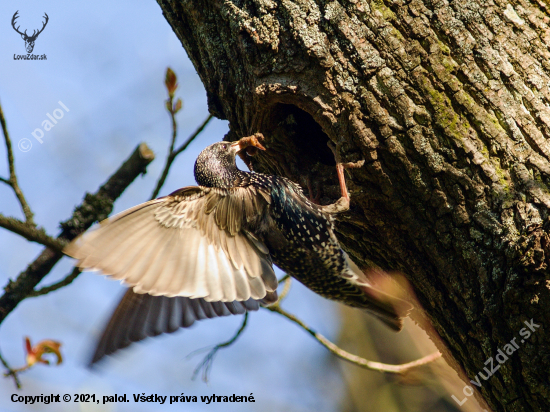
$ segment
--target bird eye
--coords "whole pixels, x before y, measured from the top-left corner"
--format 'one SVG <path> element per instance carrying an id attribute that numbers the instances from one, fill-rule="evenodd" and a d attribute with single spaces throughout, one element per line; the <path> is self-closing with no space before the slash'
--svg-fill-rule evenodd
<path id="1" fill-rule="evenodd" d="M 222 148 L 225 149 L 227 149 L 227 144 L 222 144 Z"/>

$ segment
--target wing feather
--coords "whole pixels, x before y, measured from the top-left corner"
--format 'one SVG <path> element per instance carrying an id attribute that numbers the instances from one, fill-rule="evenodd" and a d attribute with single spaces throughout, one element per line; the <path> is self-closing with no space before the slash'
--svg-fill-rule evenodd
<path id="1" fill-rule="evenodd" d="M 109 355 L 135 342 L 142 340 L 150 336 L 156 336 L 162 333 L 171 333 L 181 328 L 186 328 L 191 326 L 198 320 L 221 316 L 238 315 L 250 311 L 256 311 L 259 307 L 258 301 L 250 299 L 242 302 L 207 302 L 203 299 L 192 299 L 180 296 L 172 298 L 161 296 L 153 296 L 146 294 L 137 294 L 129 289 L 124 295 L 114 312 L 99 341 L 94 354 L 90 363 L 92 364 L 102 359 L 105 355 Z"/>
<path id="2" fill-rule="evenodd" d="M 262 299 L 267 293 L 276 290 L 277 284 L 267 247 L 257 238 L 244 230 L 245 223 L 261 219 L 267 204 L 265 193 L 252 188 L 214 189 L 210 188 L 188 187 L 175 192 L 171 195 L 136 206 L 101 223 L 97 229 L 78 238 L 64 250 L 67 254 L 77 259 L 79 268 L 97 270 L 132 287 L 136 293 L 147 293 L 151 295 L 180 296 L 195 298 L 204 298 L 205 302 L 219 301 L 224 302 L 245 301 L 251 298 Z M 144 316 L 150 316 L 144 306 Z"/>
<path id="3" fill-rule="evenodd" d="M 115 234 L 111 235 L 110 230 L 106 232 L 104 229 L 108 226 L 111 227 L 111 223 L 101 224 L 99 229 L 90 233 L 93 237 L 90 241 L 84 242 L 82 238 L 81 249 L 74 252 L 86 257 L 79 262 L 79 267 L 84 268 L 89 268 L 95 270 L 101 270 L 108 275 L 113 275 L 121 271 L 140 250 L 140 248 L 146 245 L 145 236 L 150 229 L 150 223 L 146 220 L 135 219 L 135 215 L 129 215 L 128 222 L 122 221 L 113 221 L 112 226 L 115 230 Z M 116 230 L 120 227 L 127 232 L 125 236 L 123 231 Z M 127 256 L 128 260 L 121 259 L 121 256 Z M 71 255 L 70 251 L 65 250 L 65 253 Z M 71 247 L 72 243 L 68 246 Z"/>
<path id="4" fill-rule="evenodd" d="M 204 277 L 205 283 L 205 287 L 210 291 L 209 296 L 205 300 L 213 302 L 221 301 L 223 298 L 223 293 L 221 289 L 219 268 L 218 264 L 217 255 L 214 245 L 208 244 L 207 249 L 207 255 L 206 259 L 205 272 L 208 273 L 208 276 Z"/>
<path id="5" fill-rule="evenodd" d="M 150 282 L 151 274 L 158 273 L 163 273 L 164 263 L 161 258 L 164 251 L 165 240 L 170 237 L 170 232 L 163 229 L 161 233 L 155 233 L 155 236 L 150 239 L 145 235 L 139 242 L 140 247 L 131 254 L 123 255 L 119 255 L 117 265 L 107 269 L 103 272 L 113 273 L 112 278 L 123 280 L 125 284 L 136 285 L 140 285 L 144 289 L 150 289 L 147 282 Z"/>
<path id="6" fill-rule="evenodd" d="M 225 254 L 221 248 L 216 251 L 217 256 L 218 272 L 219 276 L 219 280 L 221 288 L 222 294 L 224 298 L 223 300 L 228 302 L 236 300 L 239 295 L 236 282 L 236 278 L 240 276 L 240 271 L 232 267 L 231 263 L 228 259 L 224 258 Z"/>
<path id="7" fill-rule="evenodd" d="M 181 259 L 181 250 L 183 242 L 182 232 L 174 230 L 170 239 L 170 243 L 165 245 L 166 251 L 165 258 L 165 266 L 162 272 L 157 277 L 153 290 L 149 293 L 153 295 L 159 295 L 158 291 L 166 291 L 165 295 L 170 297 L 177 296 L 182 289 L 183 282 L 186 280 L 187 276 L 182 276 L 185 274 L 194 274 L 196 259 Z M 195 256 L 198 249 L 198 243 L 192 239 L 196 235 L 196 231 L 189 233 L 187 244 L 189 245 L 189 256 Z"/>
<path id="8" fill-rule="evenodd" d="M 148 262 L 135 271 L 128 269 L 122 275 L 126 284 L 135 285 L 139 285 L 141 290 L 147 290 L 150 294 L 155 295 L 155 286 L 163 279 L 170 279 L 177 278 L 177 273 L 174 273 L 173 266 L 173 262 L 167 258 L 177 245 L 174 239 L 179 235 L 177 231 L 163 228 L 157 235 L 155 239 L 151 239 L 151 244 L 147 247 L 153 251 L 148 257 Z"/>

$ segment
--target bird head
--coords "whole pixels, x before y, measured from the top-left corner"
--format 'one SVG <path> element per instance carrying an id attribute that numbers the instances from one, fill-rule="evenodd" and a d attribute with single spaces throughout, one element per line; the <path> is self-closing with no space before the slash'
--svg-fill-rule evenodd
<path id="1" fill-rule="evenodd" d="M 265 149 L 254 136 L 249 136 L 232 143 L 230 142 L 220 142 L 212 144 L 203 150 L 199 155 L 195 163 L 194 173 L 197 183 L 202 186 L 208 187 L 229 188 L 233 187 L 236 179 L 241 171 L 236 167 L 236 154 L 243 150 L 251 150 L 253 147 L 264 151 Z"/>

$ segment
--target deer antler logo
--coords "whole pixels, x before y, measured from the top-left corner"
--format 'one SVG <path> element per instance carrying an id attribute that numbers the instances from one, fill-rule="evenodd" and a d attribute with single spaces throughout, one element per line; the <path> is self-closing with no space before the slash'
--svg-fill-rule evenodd
<path id="1" fill-rule="evenodd" d="M 48 22 L 49 18 L 45 12 L 45 21 L 42 28 L 37 32 L 33 29 L 33 34 L 30 36 L 27 35 L 27 30 L 23 33 L 19 31 L 19 26 L 16 28 L 15 26 L 16 20 L 19 16 L 17 15 L 19 11 L 16 11 L 12 19 L 12 25 L 15 31 L 20 34 L 25 42 L 25 46 L 28 53 L 32 53 L 34 46 L 35 41 L 38 36 L 44 29 Z"/>

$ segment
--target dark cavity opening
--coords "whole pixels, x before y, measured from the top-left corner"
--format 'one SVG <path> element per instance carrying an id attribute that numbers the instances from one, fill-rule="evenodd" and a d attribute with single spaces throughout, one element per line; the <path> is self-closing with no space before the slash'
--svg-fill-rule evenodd
<path id="1" fill-rule="evenodd" d="M 296 157 L 302 165 L 299 169 L 307 168 L 319 163 L 329 166 L 334 166 L 335 162 L 334 155 L 327 145 L 329 139 L 321 127 L 313 118 L 310 114 L 294 105 L 286 104 L 278 104 L 273 111 L 273 129 L 277 129 L 284 134 L 287 143 L 292 143 L 288 149 L 295 150 Z"/>

